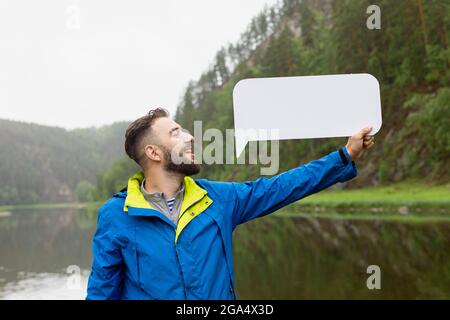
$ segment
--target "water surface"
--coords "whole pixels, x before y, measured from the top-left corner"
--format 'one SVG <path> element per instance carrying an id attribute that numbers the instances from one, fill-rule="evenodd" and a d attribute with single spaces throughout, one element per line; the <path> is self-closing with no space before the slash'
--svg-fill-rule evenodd
<path id="1" fill-rule="evenodd" d="M 336 219 L 332 217 L 285 216 L 278 213 L 239 226 L 234 235 L 234 254 L 237 294 L 239 299 L 411 299 L 419 298 L 434 299 L 450 299 L 450 222 L 430 219 L 411 220 L 355 219 Z M 9 214 L 0 216 L 0 299 L 84 299 L 91 260 L 91 243 L 97 219 L 96 209 L 59 208 L 55 209 L 30 209 L 14 210 Z M 381 290 L 369 290 L 365 283 L 370 274 L 366 273 L 368 265 L 378 265 L 381 270 Z"/>

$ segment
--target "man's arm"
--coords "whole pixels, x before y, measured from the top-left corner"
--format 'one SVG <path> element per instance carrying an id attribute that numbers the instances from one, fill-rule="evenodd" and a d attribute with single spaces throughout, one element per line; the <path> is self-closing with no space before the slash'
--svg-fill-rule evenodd
<path id="1" fill-rule="evenodd" d="M 97 229 L 93 241 L 93 262 L 89 279 L 86 300 L 100 300 L 107 299 L 109 300 L 120 299 L 123 276 L 123 261 L 120 249 L 114 239 L 114 233 L 111 226 L 110 215 L 108 215 L 103 206 L 98 210 L 98 218 Z"/>
<path id="2" fill-rule="evenodd" d="M 345 147 L 331 153 L 317 160 L 312 161 L 306 164 L 282 173 L 271 178 L 261 177 L 254 181 L 244 182 L 243 183 L 233 182 L 237 201 L 235 207 L 233 219 L 233 228 L 238 225 L 273 212 L 293 202 L 312 194 L 320 191 L 338 182 L 343 182 L 351 179 L 357 175 L 357 170 L 355 164 L 350 157 Z"/>
<path id="3" fill-rule="evenodd" d="M 353 160 L 359 158 L 363 150 L 372 147 L 373 143 L 373 137 L 365 137 L 371 128 L 365 128 L 349 138 L 347 145 L 317 160 L 312 161 L 306 164 L 282 173 L 271 178 L 260 178 L 254 181 L 240 183 L 236 182 L 232 183 L 236 200 L 233 215 L 233 229 L 238 225 L 273 212 L 293 202 L 320 191 L 338 182 L 345 182 L 357 176 L 357 171 L 356 166 Z"/>

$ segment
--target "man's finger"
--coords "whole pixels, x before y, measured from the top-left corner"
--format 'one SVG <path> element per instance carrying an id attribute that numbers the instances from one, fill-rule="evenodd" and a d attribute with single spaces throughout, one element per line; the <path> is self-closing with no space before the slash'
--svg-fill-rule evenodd
<path id="1" fill-rule="evenodd" d="M 366 127 L 362 129 L 356 134 L 357 138 L 361 139 L 368 133 L 372 130 L 372 127 Z"/>
<path id="2" fill-rule="evenodd" d="M 374 141 L 371 142 L 367 144 L 364 144 L 364 147 L 367 149 L 372 148 L 374 145 Z"/>

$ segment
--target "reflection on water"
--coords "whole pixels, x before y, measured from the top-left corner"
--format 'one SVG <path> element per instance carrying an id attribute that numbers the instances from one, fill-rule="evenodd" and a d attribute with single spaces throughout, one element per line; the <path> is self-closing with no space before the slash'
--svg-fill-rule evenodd
<path id="1" fill-rule="evenodd" d="M 88 275 L 88 271 L 86 269 L 81 275 L 80 280 L 77 286 L 71 286 L 71 275 L 60 274 L 56 273 L 19 273 L 18 277 L 22 279 L 8 283 L 4 286 L 0 294 L 0 298 L 6 300 L 21 300 L 25 299 L 42 300 L 79 300 L 84 299 L 86 295 L 86 291 Z"/>
<path id="2" fill-rule="evenodd" d="M 242 299 L 270 299 L 274 297 L 283 299 L 450 299 L 450 221 L 426 221 L 356 220 L 324 218 L 292 217 L 273 216 L 248 223 L 235 233 L 234 256 L 236 263 L 236 277 L 237 291 Z M 371 290 L 367 289 L 367 268 L 371 265 L 378 265 L 381 270 L 381 290 Z"/>
<path id="3" fill-rule="evenodd" d="M 237 294 L 239 299 L 318 299 L 322 298 L 339 299 L 379 299 L 450 298 L 450 222 L 440 221 L 408 222 L 375 220 L 356 220 L 272 215 L 238 227 L 234 236 L 234 254 Z M 84 209 L 31 209 L 15 211 L 0 218 L 0 299 L 85 299 L 88 273 L 91 263 L 91 242 L 96 222 L 96 208 Z M 367 275 L 366 270 L 369 265 L 378 265 L 381 269 L 381 290 L 369 290 L 366 285 Z"/>
<path id="4" fill-rule="evenodd" d="M 84 299 L 86 295 L 86 287 L 88 272 L 91 262 L 91 241 L 96 222 L 96 208 L 84 209 L 30 209 L 13 211 L 11 215 L 0 217 L 0 299 Z M 76 266 L 74 271 L 70 266 Z"/>

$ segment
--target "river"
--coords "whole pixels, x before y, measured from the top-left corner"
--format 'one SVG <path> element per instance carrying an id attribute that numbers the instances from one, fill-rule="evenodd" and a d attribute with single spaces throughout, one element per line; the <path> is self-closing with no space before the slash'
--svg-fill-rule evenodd
<path id="1" fill-rule="evenodd" d="M 239 299 L 450 299 L 450 224 L 449 220 L 386 220 L 375 217 L 371 219 L 337 219 L 333 217 L 317 217 L 282 215 L 277 213 L 248 223 L 237 228 L 234 235 L 234 257 L 237 295 Z M 0 299 L 84 299 L 91 260 L 91 242 L 97 219 L 95 209 L 78 208 L 50 209 L 28 209 L 14 210 L 0 217 Z M 378 266 L 380 288 L 368 288 L 367 279 L 373 274 L 367 271 L 369 266 Z"/>

